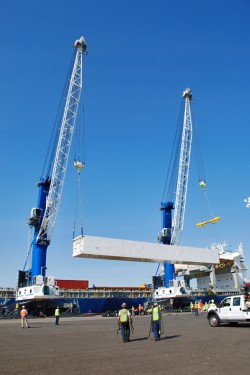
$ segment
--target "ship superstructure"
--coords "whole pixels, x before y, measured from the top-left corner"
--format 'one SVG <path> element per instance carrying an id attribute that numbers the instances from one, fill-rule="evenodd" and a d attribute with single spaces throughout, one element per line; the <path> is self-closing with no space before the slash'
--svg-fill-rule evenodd
<path id="1" fill-rule="evenodd" d="M 223 243 L 215 243 L 211 245 L 211 248 L 217 250 L 219 254 L 220 264 L 208 266 L 199 266 L 195 265 L 191 266 L 187 266 L 182 270 L 178 270 L 178 265 L 176 268 L 176 272 L 178 276 L 183 276 L 186 285 L 190 288 L 191 280 L 196 279 L 197 283 L 197 292 L 200 292 L 218 295 L 228 293 L 238 293 L 243 287 L 244 282 L 247 280 L 247 267 L 244 261 L 243 245 L 240 243 L 237 249 L 232 251 L 224 241 Z"/>

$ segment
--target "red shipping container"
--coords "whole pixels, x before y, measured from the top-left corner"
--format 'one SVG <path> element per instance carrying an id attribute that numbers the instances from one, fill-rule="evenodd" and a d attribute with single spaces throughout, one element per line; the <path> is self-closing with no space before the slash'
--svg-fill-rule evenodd
<path id="1" fill-rule="evenodd" d="M 57 287 L 58 285 L 60 289 L 66 289 L 81 290 L 85 290 L 89 288 L 89 281 L 87 280 L 61 280 L 57 279 L 55 280 Z"/>

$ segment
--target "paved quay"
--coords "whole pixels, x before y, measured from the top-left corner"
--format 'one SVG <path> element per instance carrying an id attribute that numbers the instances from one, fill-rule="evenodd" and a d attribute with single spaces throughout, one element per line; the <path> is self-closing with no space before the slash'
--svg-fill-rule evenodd
<path id="1" fill-rule="evenodd" d="M 150 316 L 134 317 L 134 332 L 129 343 L 123 343 L 119 331 L 117 335 L 117 318 L 105 318 L 97 316 L 72 318 L 60 318 L 60 325 L 56 327 L 54 318 L 29 319 L 30 329 L 22 329 L 20 320 L 0 319 L 0 374 L 24 374 L 53 375 L 61 374 L 112 375 L 127 374 L 138 375 L 157 374 L 161 375 L 206 374 L 235 374 L 242 375 L 249 374 L 250 332 L 250 325 L 240 325 L 236 327 L 222 326 L 215 328 L 210 327 L 204 314 L 196 317 L 190 313 L 164 314 L 164 325 L 165 331 L 160 341 L 154 342 L 152 332 L 149 339 Z"/>

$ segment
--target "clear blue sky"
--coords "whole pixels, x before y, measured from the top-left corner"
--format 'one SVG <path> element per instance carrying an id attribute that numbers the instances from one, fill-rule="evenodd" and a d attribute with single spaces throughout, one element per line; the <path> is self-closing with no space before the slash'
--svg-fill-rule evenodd
<path id="1" fill-rule="evenodd" d="M 86 107 L 86 168 L 82 175 L 85 234 L 150 242 L 156 242 L 156 236 L 161 227 L 160 204 L 183 91 L 187 87 L 192 88 L 195 114 L 207 182 L 207 193 L 215 215 L 223 218 L 219 224 L 199 229 L 195 226 L 206 209 L 198 183 L 196 160 L 192 157 L 184 227 L 181 246 L 208 247 L 214 242 L 227 242 L 234 249 L 242 241 L 245 252 L 245 259 L 250 267 L 250 239 L 249 234 L 250 210 L 245 207 L 244 199 L 250 195 L 250 163 L 249 156 L 250 114 L 249 109 L 250 65 L 250 3 L 246 0 L 199 1 L 139 0 L 116 1 L 90 0 L 61 1 L 48 0 L 2 1 L 0 7 L 1 52 L 0 56 L 1 180 L 0 188 L 1 252 L 0 286 L 15 286 L 17 269 L 22 269 L 26 257 L 28 238 L 27 218 L 32 207 L 36 206 L 38 190 L 36 184 L 40 177 L 46 151 L 72 54 L 72 43 L 83 34 L 88 44 L 85 103 Z M 74 216 L 76 185 L 76 172 L 73 167 L 71 154 L 59 215 L 47 257 L 48 274 L 63 279 L 86 279 L 98 286 L 135 285 L 150 281 L 156 270 L 157 264 L 121 262 L 72 258 L 72 233 Z"/>

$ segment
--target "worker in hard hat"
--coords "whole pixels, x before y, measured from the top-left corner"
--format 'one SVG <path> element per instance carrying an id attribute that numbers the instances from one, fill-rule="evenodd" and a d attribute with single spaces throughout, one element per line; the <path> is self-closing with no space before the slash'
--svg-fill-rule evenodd
<path id="1" fill-rule="evenodd" d="M 195 316 L 199 316 L 199 304 L 196 300 L 194 306 L 194 314 Z"/>
<path id="2" fill-rule="evenodd" d="M 59 325 L 60 311 L 59 306 L 57 306 L 57 308 L 55 310 L 55 319 L 56 317 L 55 324 L 58 325 Z"/>
<path id="3" fill-rule="evenodd" d="M 28 313 L 24 305 L 23 304 L 21 311 L 20 310 L 21 324 L 21 325 L 23 329 L 25 325 L 27 327 L 25 328 L 30 328 L 28 324 L 27 318 L 28 314 Z"/>
<path id="4" fill-rule="evenodd" d="M 215 305 L 217 304 L 215 304 L 213 299 L 212 299 L 209 304 L 209 308 L 213 307 L 214 308 L 218 307 Z"/>
<path id="5" fill-rule="evenodd" d="M 130 325 L 132 325 L 132 318 L 130 312 L 127 308 L 126 302 L 121 305 L 122 308 L 123 309 L 119 310 L 118 317 L 118 329 L 122 330 L 121 331 L 121 335 L 124 343 L 130 341 Z"/>
<path id="6" fill-rule="evenodd" d="M 160 307 L 157 302 L 154 302 L 153 305 L 154 306 L 146 311 L 151 314 L 151 328 L 154 334 L 154 339 L 155 341 L 159 341 L 160 340 L 161 328 L 161 323 L 162 315 Z"/>
<path id="7" fill-rule="evenodd" d="M 141 316 L 143 315 L 143 307 L 140 303 L 137 310 L 138 310 L 138 315 Z"/>

